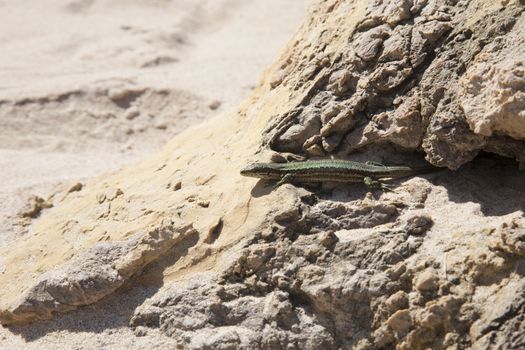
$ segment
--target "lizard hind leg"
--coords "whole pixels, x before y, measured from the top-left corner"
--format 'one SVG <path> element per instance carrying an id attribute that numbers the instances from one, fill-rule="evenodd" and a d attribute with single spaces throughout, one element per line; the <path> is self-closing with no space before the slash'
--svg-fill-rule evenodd
<path id="1" fill-rule="evenodd" d="M 369 176 L 363 178 L 363 182 L 368 188 L 373 189 L 380 189 L 385 192 L 393 192 L 392 188 L 389 186 L 371 177 L 367 177 Z"/>
<path id="2" fill-rule="evenodd" d="M 366 186 L 371 189 L 377 189 L 381 188 L 382 183 L 379 181 L 371 177 L 367 176 L 363 178 L 363 182 L 365 185 Z"/>

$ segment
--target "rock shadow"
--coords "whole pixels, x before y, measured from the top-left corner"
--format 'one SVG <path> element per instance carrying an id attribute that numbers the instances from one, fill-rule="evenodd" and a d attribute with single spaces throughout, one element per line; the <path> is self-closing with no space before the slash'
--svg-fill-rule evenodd
<path id="1" fill-rule="evenodd" d="M 484 154 L 455 171 L 443 169 L 434 173 L 416 175 L 437 186 L 445 187 L 450 201 L 458 203 L 464 203 L 471 202 L 479 204 L 481 212 L 486 216 L 500 216 L 519 211 L 525 211 L 525 171 L 520 171 L 517 163 L 510 159 Z M 364 198 L 370 191 L 375 198 L 381 197 L 382 190 L 367 188 L 364 184 L 356 183 L 303 183 L 297 182 L 292 185 L 305 188 L 313 193 L 318 199 L 342 202 L 350 202 Z M 275 182 L 260 179 L 251 191 L 253 197 L 265 196 L 274 190 Z M 406 180 L 406 177 L 385 182 L 394 192 L 400 183 Z"/>
<path id="2" fill-rule="evenodd" d="M 251 196 L 257 198 L 267 195 L 273 191 L 276 183 L 277 182 L 273 182 L 265 180 L 260 179 L 252 189 L 251 192 Z"/>
<path id="3" fill-rule="evenodd" d="M 435 179 L 434 184 L 445 187 L 448 193 L 449 200 L 456 203 L 464 203 L 471 202 L 479 204 L 482 214 L 486 216 L 503 216 L 518 211 L 525 212 L 525 171 L 519 170 L 517 163 L 511 161 L 486 158 L 476 159 L 456 171 L 447 171 Z"/>

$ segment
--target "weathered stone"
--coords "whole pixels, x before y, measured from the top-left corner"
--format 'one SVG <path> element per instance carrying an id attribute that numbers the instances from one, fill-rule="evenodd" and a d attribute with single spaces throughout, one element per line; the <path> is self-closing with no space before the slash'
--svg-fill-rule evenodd
<path id="1" fill-rule="evenodd" d="M 437 276 L 436 276 L 434 272 L 427 270 L 417 276 L 415 282 L 415 287 L 418 291 L 423 292 L 434 292 L 438 289 L 439 285 L 439 280 Z"/>
<path id="2" fill-rule="evenodd" d="M 300 160 L 309 155 L 335 156 L 392 163 L 411 163 L 413 151 L 422 152 L 431 163 L 455 169 L 485 151 L 523 160 L 520 117 L 521 67 L 511 56 L 512 39 L 521 44 L 523 8 L 517 1 L 495 2 L 430 0 L 408 1 L 333 1 L 319 2 L 289 48 L 252 97 L 240 111 L 183 133 L 158 155 L 114 175 L 90 182 L 80 193 L 72 193 L 47 213 L 29 236 L 10 251 L 3 250 L 0 269 L 3 298 L 18 292 L 22 299 L 2 305 L 0 317 L 5 324 L 27 322 L 96 302 L 142 271 L 140 278 L 154 280 L 155 291 L 134 310 L 130 322 L 138 337 L 160 334 L 175 340 L 180 348 L 422 349 L 523 348 L 523 203 L 525 184 L 514 166 L 486 166 L 476 163 L 459 171 L 399 180 L 400 186 L 388 194 L 355 184 L 289 184 L 275 188 L 261 181 L 241 178 L 237 172 L 246 162 Z M 125 105 L 129 98 L 148 91 L 110 93 L 115 104 Z M 490 59 L 491 68 L 483 67 L 483 59 Z M 20 280 L 29 281 L 27 286 L 15 284 Z"/>
<path id="3" fill-rule="evenodd" d="M 191 225 L 182 225 L 178 226 L 174 223 L 168 222 L 163 226 L 143 234 L 138 234 L 126 241 L 111 243 L 99 243 L 87 251 L 79 253 L 66 263 L 42 275 L 34 286 L 20 296 L 14 305 L 4 305 L 0 313 L 0 322 L 4 325 L 23 323 L 35 320 L 51 318 L 54 313 L 73 310 L 80 306 L 90 304 L 113 292 L 132 276 L 153 261 L 163 256 L 169 249 L 182 240 L 195 233 Z"/>
<path id="4" fill-rule="evenodd" d="M 518 57 L 523 45 L 524 19 L 518 16 L 521 7 L 515 4 L 485 12 L 482 26 L 468 25 L 464 19 L 477 5 L 463 3 L 451 4 L 446 1 L 406 1 L 370 2 L 356 32 L 349 37 L 353 50 L 339 52 L 340 59 L 327 68 L 330 75 L 328 84 L 315 85 L 309 92 L 309 99 L 324 111 L 321 116 L 322 128 L 313 127 L 305 117 L 284 120 L 287 114 L 282 115 L 281 136 L 269 145 L 275 150 L 322 156 L 321 146 L 326 153 L 342 156 L 361 151 L 372 145 L 393 144 L 407 150 L 425 151 L 427 160 L 435 165 L 455 169 L 470 161 L 481 151 L 492 152 L 524 162 L 523 113 L 523 64 Z M 301 66 L 308 67 L 319 60 L 316 55 L 300 59 Z M 322 143 L 304 143 L 319 135 L 323 137 Z M 515 140 L 516 144 L 512 148 L 502 136 Z M 321 48 L 323 44 L 313 41 L 304 44 Z M 393 103 L 396 96 L 402 96 L 403 103 Z M 326 91 L 333 91 L 334 96 L 326 95 Z M 492 23 L 505 23 L 502 28 Z M 336 134 L 338 141 L 330 142 Z M 342 15 L 342 11 L 330 15 Z M 505 36 L 496 40 L 497 35 Z"/>

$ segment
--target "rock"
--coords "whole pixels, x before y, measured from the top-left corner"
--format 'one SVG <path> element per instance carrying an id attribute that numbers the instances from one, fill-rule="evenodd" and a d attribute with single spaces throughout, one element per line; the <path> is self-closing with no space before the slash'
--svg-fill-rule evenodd
<path id="1" fill-rule="evenodd" d="M 431 228 L 433 224 L 433 220 L 430 217 L 426 216 L 415 216 L 408 219 L 406 225 L 406 230 L 409 235 L 421 235 L 425 233 Z"/>
<path id="2" fill-rule="evenodd" d="M 477 2 L 436 0 L 340 1 L 319 1 L 290 45 L 250 99 L 239 110 L 183 132 L 157 154 L 123 170 L 87 182 L 81 192 L 67 197 L 39 218 L 23 238 L 1 250 L 0 320 L 5 324 L 23 324 L 99 301 L 127 282 L 129 288 L 144 288 L 129 323 L 137 336 L 169 338 L 181 348 L 427 349 L 458 348 L 521 348 L 523 343 L 523 199 L 525 195 L 523 176 L 511 167 L 468 166 L 458 172 L 413 179 L 389 193 L 368 190 L 357 184 L 328 184 L 317 188 L 307 183 L 274 187 L 264 182 L 238 176 L 246 162 L 299 160 L 311 155 L 412 164 L 417 152 L 433 164 L 456 169 L 485 151 L 521 160 L 524 153 L 520 124 L 521 72 L 512 40 L 521 48 L 523 7 L 516 1 L 486 5 Z M 164 104 L 170 92 L 121 86 L 106 94 L 98 93 L 111 107 L 104 117 L 110 120 L 131 107 Z M 145 132 L 164 132 L 139 126 Z"/>
<path id="3" fill-rule="evenodd" d="M 124 118 L 128 120 L 132 120 L 139 116 L 140 114 L 140 110 L 136 107 L 134 106 L 127 109 L 124 114 Z"/>
<path id="4" fill-rule="evenodd" d="M 474 322 L 471 328 L 473 343 L 473 347 L 480 348 L 495 348 L 502 347 L 512 349 L 519 349 L 525 340 L 523 333 L 523 315 L 525 303 L 523 285 L 523 281 L 509 281 L 494 295 L 490 296 L 488 301 L 493 305 L 493 307 L 482 309 L 480 317 Z"/>
<path id="5" fill-rule="evenodd" d="M 68 193 L 81 191 L 83 187 L 83 184 L 79 182 L 78 182 L 73 185 L 67 190 Z"/>
<path id="6" fill-rule="evenodd" d="M 412 325 L 412 321 L 411 316 L 409 310 L 399 310 L 392 315 L 386 322 L 386 323 L 395 333 L 397 337 L 401 338 L 408 333 Z"/>
<path id="7" fill-rule="evenodd" d="M 331 249 L 337 242 L 339 240 L 333 231 L 322 232 L 319 238 L 319 242 L 326 248 Z"/>
<path id="8" fill-rule="evenodd" d="M 105 193 L 98 193 L 96 196 L 96 198 L 97 202 L 101 204 L 102 203 L 106 200 L 107 197 Z"/>
<path id="9" fill-rule="evenodd" d="M 38 196 L 31 196 L 28 201 L 28 202 L 18 213 L 19 216 L 23 218 L 31 218 L 29 219 L 35 218 L 39 216 L 42 210 L 47 209 L 53 207 L 53 204 L 49 202 Z"/>
<path id="10" fill-rule="evenodd" d="M 507 135 L 512 138 L 525 141 L 525 60 L 517 53 L 525 51 L 525 41 L 519 33 L 525 32 L 525 20 L 519 20 L 515 27 L 514 31 L 501 40 L 488 45 L 477 58 L 475 63 L 469 69 L 461 81 L 463 98 L 461 104 L 465 113 L 466 120 L 473 131 L 478 134 L 489 137 L 496 133 L 500 135 Z"/>
<path id="11" fill-rule="evenodd" d="M 208 107 L 212 110 L 214 110 L 218 109 L 221 105 L 222 103 L 218 100 L 213 100 L 213 101 L 209 103 Z"/>
<path id="12" fill-rule="evenodd" d="M 521 256 L 525 256 L 525 229 L 518 224 L 518 223 L 514 221 L 510 225 L 505 223 L 502 226 L 499 231 L 499 233 L 501 236 L 501 242 L 498 246 L 502 249 L 511 253 Z"/>
<path id="13" fill-rule="evenodd" d="M 402 291 L 398 291 L 392 295 L 387 299 L 386 304 L 388 307 L 390 312 L 392 313 L 398 310 L 404 309 L 408 308 L 408 296 L 406 292 Z"/>
<path id="14" fill-rule="evenodd" d="M 133 275 L 153 261 L 163 256 L 165 252 L 179 242 L 191 235 L 196 233 L 190 225 L 177 226 L 174 222 L 152 230 L 144 234 L 138 234 L 128 240 L 114 243 L 99 243 L 92 248 L 73 257 L 70 261 L 43 274 L 36 283 L 21 295 L 10 305 L 2 305 L 0 312 L 0 324 L 5 325 L 19 324 L 41 319 L 47 319 L 52 317 L 54 313 L 69 311 L 81 306 L 93 303 L 114 291 Z"/>
<path id="15" fill-rule="evenodd" d="M 431 292 L 436 292 L 439 287 L 439 279 L 434 272 L 429 270 L 425 270 L 417 276 L 414 282 L 415 283 L 415 287 L 418 291 L 422 293 Z"/>
<path id="16" fill-rule="evenodd" d="M 504 29 L 488 23 L 483 26 L 469 26 L 463 19 L 473 9 L 472 5 L 452 5 L 444 1 L 419 2 L 401 1 L 370 2 L 356 32 L 351 33 L 350 44 L 353 50 L 340 50 L 337 62 L 327 67 L 328 84 L 314 85 L 309 92 L 310 105 L 303 103 L 293 119 L 286 112 L 279 116 L 278 129 L 267 129 L 273 134 L 267 136 L 268 144 L 274 151 L 284 151 L 299 154 L 321 155 L 325 153 L 339 157 L 366 150 L 370 145 L 378 145 L 388 159 L 386 144 L 397 146 L 405 150 L 424 151 L 427 160 L 435 165 L 455 169 L 472 160 L 480 151 L 493 152 L 523 162 L 525 143 L 523 128 L 524 121 L 523 108 L 524 101 L 523 64 L 518 53 L 523 51 L 525 22 L 519 15 L 519 6 L 501 7 L 502 12 L 493 11 L 485 15 L 496 23 L 506 23 Z M 311 72 L 298 79 L 300 86 L 315 77 L 317 57 L 304 55 L 296 63 L 302 67 L 311 67 Z M 315 40 L 309 37 L 305 47 L 317 47 L 321 52 L 323 45 L 321 36 Z M 497 135 L 511 138 L 516 144 L 512 147 Z M 312 122 L 320 109 L 322 123 Z M 330 16 L 343 16 L 344 9 L 339 12 Z M 474 47 L 483 47 L 478 56 Z M 504 34 L 501 39 L 495 40 L 496 36 Z"/>

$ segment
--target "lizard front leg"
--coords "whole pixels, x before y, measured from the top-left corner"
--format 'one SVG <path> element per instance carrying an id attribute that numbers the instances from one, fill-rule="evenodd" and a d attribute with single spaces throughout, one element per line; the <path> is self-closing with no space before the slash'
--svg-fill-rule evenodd
<path id="1" fill-rule="evenodd" d="M 275 188 L 287 183 L 291 183 L 293 179 L 294 178 L 292 174 L 285 174 L 277 183 L 275 186 Z"/>

